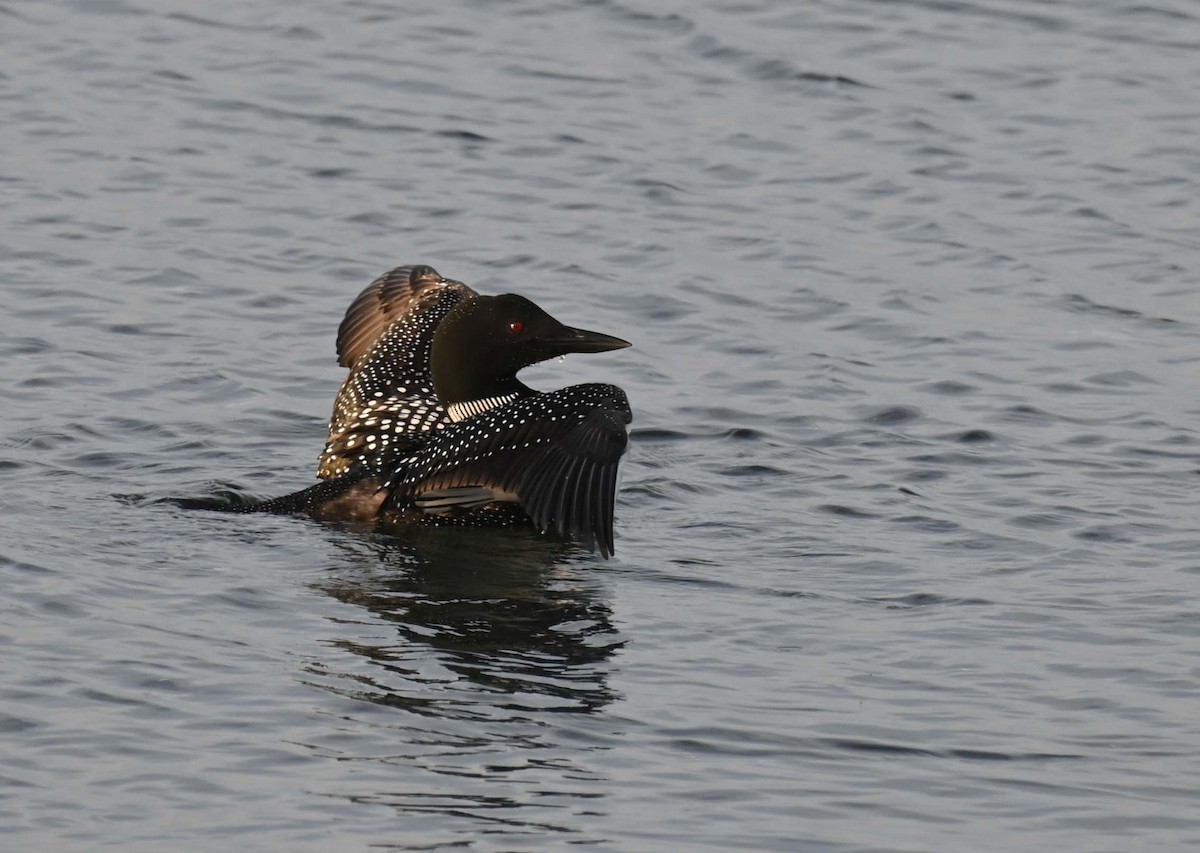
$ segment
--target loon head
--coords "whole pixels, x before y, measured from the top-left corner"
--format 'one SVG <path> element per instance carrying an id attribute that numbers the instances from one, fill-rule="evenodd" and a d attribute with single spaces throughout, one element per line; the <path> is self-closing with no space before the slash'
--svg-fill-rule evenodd
<path id="1" fill-rule="evenodd" d="M 479 296 L 464 300 L 454 307 L 440 323 L 434 336 L 430 358 L 435 394 L 445 406 L 518 394 L 527 389 L 515 376 L 524 367 L 564 354 L 608 351 L 631 346 L 629 342 L 612 336 L 566 326 L 526 298 L 515 294 Z"/>

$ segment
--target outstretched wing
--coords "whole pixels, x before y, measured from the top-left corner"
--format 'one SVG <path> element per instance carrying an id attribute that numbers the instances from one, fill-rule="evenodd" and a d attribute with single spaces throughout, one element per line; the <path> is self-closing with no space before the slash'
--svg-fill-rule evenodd
<path id="1" fill-rule="evenodd" d="M 414 437 L 448 423 L 447 414 L 434 395 L 430 359 L 433 336 L 438 325 L 455 304 L 475 293 L 463 283 L 442 279 L 429 266 L 395 269 L 364 290 L 352 305 L 339 333 L 339 354 L 357 353 L 359 342 L 375 335 L 368 348 L 354 359 L 352 367 L 335 400 L 326 446 L 319 461 L 318 476 L 327 479 L 344 474 L 356 460 L 374 467 Z M 404 270 L 409 270 L 406 284 L 402 282 Z M 377 329 L 387 319 L 387 328 Z"/>
<path id="2" fill-rule="evenodd" d="M 339 327 L 336 345 L 339 365 L 349 368 L 371 349 L 382 333 L 393 323 L 408 313 L 432 290 L 456 284 L 469 295 L 476 294 L 464 284 L 443 278 L 431 267 L 424 265 L 398 267 L 380 276 L 360 292 L 349 307 Z"/>
<path id="3" fill-rule="evenodd" d="M 516 501 L 542 531 L 555 529 L 608 556 L 613 553 L 613 513 L 618 463 L 628 444 L 626 426 L 632 418 L 625 393 L 613 385 L 587 384 L 522 398 L 445 428 L 427 445 L 399 462 L 397 471 L 383 484 L 388 494 L 386 509 L 418 508 L 435 514 L 495 501 Z"/>

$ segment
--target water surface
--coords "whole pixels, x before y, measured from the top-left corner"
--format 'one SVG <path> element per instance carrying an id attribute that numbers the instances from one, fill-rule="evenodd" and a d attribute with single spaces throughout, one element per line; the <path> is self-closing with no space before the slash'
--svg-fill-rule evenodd
<path id="1" fill-rule="evenodd" d="M 354 3 L 0 2 L 0 281 L 6 306 L 0 320 L 0 832 L 5 850 L 563 850 L 955 851 L 1193 849 L 1198 843 L 1200 565 L 1200 302 L 1196 298 L 1200 21 L 1186 2 L 540 2 Z M 163 498 L 281 494 L 311 483 L 340 372 L 332 350 L 341 311 L 372 277 L 400 263 L 426 263 L 485 292 L 522 292 L 567 322 L 632 339 L 635 349 L 547 363 L 523 375 L 535 387 L 612 380 L 628 390 L 636 418 L 618 506 L 617 557 L 609 561 L 527 531 L 388 530 L 181 511 Z"/>

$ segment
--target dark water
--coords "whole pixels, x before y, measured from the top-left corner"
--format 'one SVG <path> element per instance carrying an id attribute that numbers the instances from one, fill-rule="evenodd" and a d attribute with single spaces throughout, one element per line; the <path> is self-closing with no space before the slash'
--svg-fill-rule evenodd
<path id="1" fill-rule="evenodd" d="M 0 1 L 0 424 L 0 846 L 5 850 L 797 850 L 830 851 L 1186 850 L 1200 845 L 1200 431 L 1200 223 L 1200 10 L 1186 1 L 692 2 L 193 3 Z M 524 531 L 379 531 L 182 511 L 158 501 L 171 496 L 274 495 L 311 483 L 339 372 L 332 337 L 348 300 L 379 271 L 417 261 L 488 292 L 521 291 L 566 321 L 628 337 L 636 349 L 542 365 L 526 375 L 537 386 L 612 380 L 628 390 L 637 418 L 618 508 L 618 556 L 610 562 Z"/>

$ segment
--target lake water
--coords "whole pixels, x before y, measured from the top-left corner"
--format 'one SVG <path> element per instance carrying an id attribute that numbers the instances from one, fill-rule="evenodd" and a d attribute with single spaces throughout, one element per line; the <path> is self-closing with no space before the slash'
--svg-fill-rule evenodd
<path id="1" fill-rule="evenodd" d="M 1200 302 L 1195 271 L 1200 260 L 1200 9 L 1185 0 L 876 0 L 613 0 L 282 3 L 0 0 L 0 483 L 0 847 L 7 851 L 413 850 L 830 851 L 1195 850 L 1200 843 Z M 349 299 L 378 273 L 403 263 L 426 263 L 487 293 L 524 293 L 566 322 L 629 338 L 634 349 L 547 363 L 522 374 L 535 388 L 607 380 L 626 388 L 635 412 L 611 561 L 528 531 L 380 530 L 179 510 L 168 497 L 274 496 L 311 484 L 335 390 L 334 334 Z"/>

